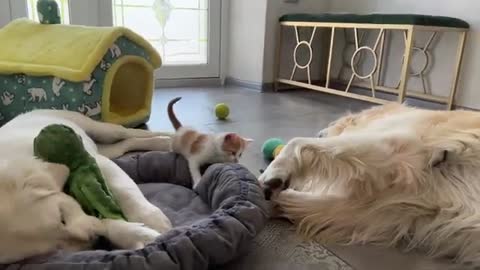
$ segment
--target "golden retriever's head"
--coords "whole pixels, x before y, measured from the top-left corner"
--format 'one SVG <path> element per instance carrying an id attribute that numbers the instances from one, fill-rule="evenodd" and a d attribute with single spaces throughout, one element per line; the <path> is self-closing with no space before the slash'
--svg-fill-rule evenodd
<path id="1" fill-rule="evenodd" d="M 89 242 L 90 235 L 78 235 L 72 227 L 75 220 L 88 218 L 83 213 L 79 205 L 73 199 L 62 192 L 65 183 L 69 173 L 68 168 L 62 165 L 48 163 L 32 158 L 18 160 L 0 161 L 0 263 L 8 263 L 54 251 L 58 248 L 64 248 L 74 241 L 74 246 L 78 246 L 78 242 Z"/>

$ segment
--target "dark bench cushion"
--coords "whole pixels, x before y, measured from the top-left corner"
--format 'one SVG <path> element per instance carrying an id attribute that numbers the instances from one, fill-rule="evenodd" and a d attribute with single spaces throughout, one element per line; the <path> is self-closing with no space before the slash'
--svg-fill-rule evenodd
<path id="1" fill-rule="evenodd" d="M 414 25 L 461 28 L 469 28 L 469 24 L 466 22 L 460 19 L 450 17 L 422 15 L 408 14 L 368 14 L 364 15 L 343 13 L 339 14 L 328 13 L 316 14 L 311 14 L 299 13 L 297 14 L 289 14 L 283 15 L 280 19 L 280 21 L 318 22 L 345 23 L 381 24 L 391 24 Z"/>

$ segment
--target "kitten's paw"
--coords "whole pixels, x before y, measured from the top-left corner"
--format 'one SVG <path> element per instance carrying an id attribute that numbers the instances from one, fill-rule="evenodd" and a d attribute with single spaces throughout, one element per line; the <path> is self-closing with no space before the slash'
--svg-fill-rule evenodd
<path id="1" fill-rule="evenodd" d="M 259 178 L 260 184 L 262 185 L 264 193 L 266 199 L 269 200 L 274 196 L 278 194 L 279 192 L 288 188 L 290 184 L 288 172 L 284 169 L 276 167 L 269 166 L 262 174 Z"/>
<path id="2" fill-rule="evenodd" d="M 115 245 L 123 249 L 139 249 L 152 242 L 161 234 L 156 231 L 143 225 L 145 224 L 128 222 L 121 220 L 103 220 L 106 226 L 107 231 L 105 236 Z"/>

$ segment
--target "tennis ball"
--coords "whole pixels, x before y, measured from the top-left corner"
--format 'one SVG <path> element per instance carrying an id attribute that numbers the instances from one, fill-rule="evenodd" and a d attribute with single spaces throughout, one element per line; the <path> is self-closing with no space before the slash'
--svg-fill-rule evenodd
<path id="1" fill-rule="evenodd" d="M 228 116 L 230 111 L 228 105 L 227 105 L 224 103 L 220 103 L 215 106 L 215 114 L 217 118 L 221 120 L 225 120 Z"/>
<path id="2" fill-rule="evenodd" d="M 274 159 L 278 156 L 284 147 L 286 145 L 281 144 L 283 145 L 279 145 L 274 149 L 273 156 Z"/>
<path id="3" fill-rule="evenodd" d="M 262 152 L 265 159 L 272 160 L 274 157 L 274 152 L 277 147 L 285 144 L 283 140 L 278 138 L 271 138 L 267 140 L 266 140 L 262 146 Z"/>

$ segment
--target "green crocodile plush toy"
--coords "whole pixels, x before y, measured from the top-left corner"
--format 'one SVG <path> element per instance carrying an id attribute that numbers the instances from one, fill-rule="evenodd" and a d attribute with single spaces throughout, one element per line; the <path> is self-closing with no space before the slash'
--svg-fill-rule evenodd
<path id="1" fill-rule="evenodd" d="M 64 189 L 65 192 L 76 199 L 87 214 L 100 218 L 119 219 L 125 219 L 122 211 L 114 199 L 112 194 L 108 188 L 99 168 L 95 160 L 85 149 L 81 137 L 75 133 L 73 129 L 64 125 L 53 124 L 44 128 L 34 140 L 34 155 L 48 162 L 66 165 L 70 170 L 70 174 Z"/>

